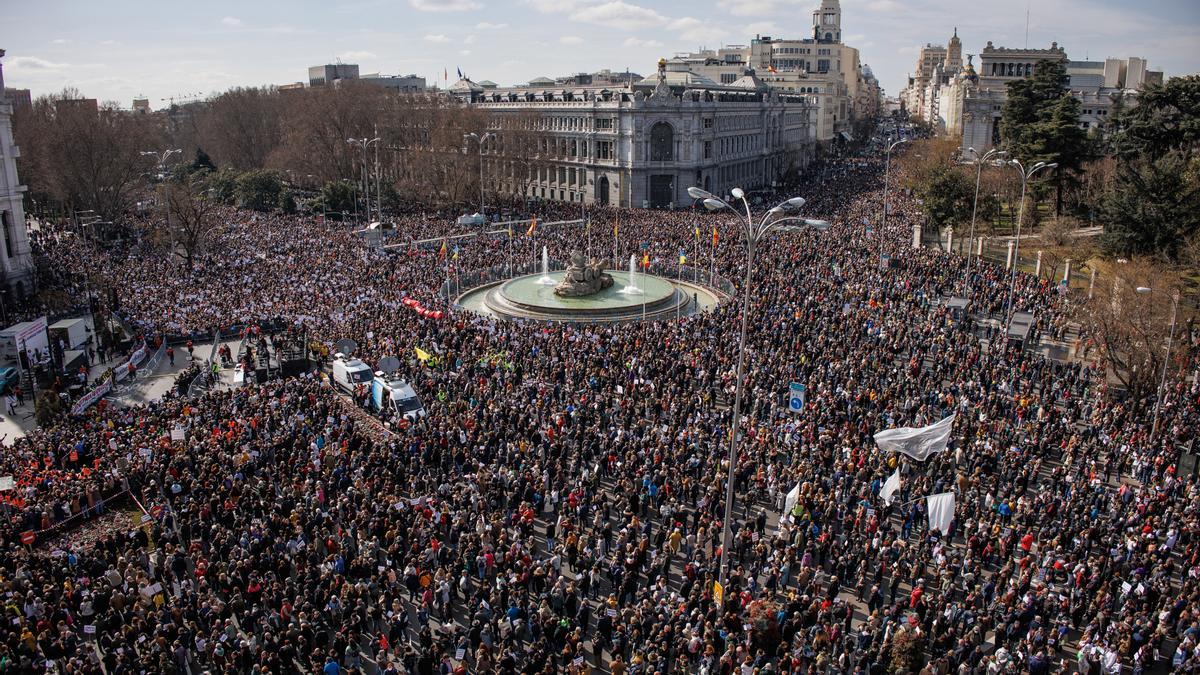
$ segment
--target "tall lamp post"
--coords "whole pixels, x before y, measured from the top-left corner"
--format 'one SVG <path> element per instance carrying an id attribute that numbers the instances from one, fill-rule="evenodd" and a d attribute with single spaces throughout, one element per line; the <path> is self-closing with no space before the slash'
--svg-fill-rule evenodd
<path id="1" fill-rule="evenodd" d="M 363 186 L 365 190 L 366 214 L 368 221 L 371 217 L 370 192 L 370 180 L 368 171 L 367 152 L 368 147 L 378 143 L 382 140 L 378 137 L 368 139 L 364 137 L 359 139 L 353 138 L 348 138 L 346 143 L 357 146 L 362 150 L 362 160 L 361 165 Z M 380 196 L 377 194 L 377 201 Z"/>
<path id="2" fill-rule="evenodd" d="M 902 138 L 889 144 L 886 151 L 885 170 L 885 179 L 883 197 L 883 211 L 882 222 L 879 233 L 879 260 L 880 268 L 883 269 L 885 232 L 888 212 L 888 185 L 890 169 L 890 157 L 892 150 L 901 144 L 907 142 L 907 139 Z"/>
<path id="3" fill-rule="evenodd" d="M 462 135 L 465 142 L 474 139 L 478 143 L 479 161 L 479 178 L 480 204 L 479 211 L 480 215 L 485 215 L 484 206 L 484 158 L 485 144 L 490 138 L 495 138 L 495 134 L 491 132 L 487 132 L 481 135 L 473 132 Z"/>
<path id="4" fill-rule="evenodd" d="M 1016 276 L 1019 259 L 1019 249 L 1022 223 L 1025 206 L 1024 202 L 1028 180 L 1041 170 L 1057 168 L 1057 163 L 1038 162 L 1027 169 L 1021 162 L 1015 159 L 1011 159 L 1007 163 L 1020 171 L 1022 189 L 1016 231 L 1016 237 L 1008 295 L 1005 307 L 1005 326 L 1010 325 L 1013 306 L 1013 296 Z"/>
<path id="5" fill-rule="evenodd" d="M 173 262 L 175 254 L 175 241 L 173 229 L 171 225 L 169 196 L 170 181 L 165 179 L 166 163 L 175 154 L 182 155 L 182 150 L 177 148 L 158 151 L 141 151 L 141 155 L 155 158 L 158 174 L 157 178 L 163 181 L 164 189 L 164 209 L 166 213 L 166 223 L 170 244 L 170 253 L 168 260 Z"/>
<path id="6" fill-rule="evenodd" d="M 764 237 L 780 225 L 791 222 L 801 223 L 818 230 L 826 230 L 831 226 L 827 221 L 806 219 L 798 216 L 784 216 L 788 212 L 800 208 L 806 201 L 799 197 L 787 200 L 768 210 L 756 224 L 753 219 L 749 205 L 741 188 L 734 188 L 730 193 L 743 203 L 745 214 L 725 201 L 698 187 L 690 187 L 687 192 L 691 198 L 701 200 L 709 211 L 727 209 L 737 216 L 739 225 L 743 228 L 747 247 L 746 269 L 742 291 L 741 330 L 739 340 L 735 395 L 728 461 L 727 481 L 722 534 L 722 551 L 717 580 L 723 590 L 727 579 L 728 559 L 730 545 L 734 476 L 743 389 L 744 362 L 748 323 L 755 248 Z"/>
<path id="7" fill-rule="evenodd" d="M 967 149 L 975 158 L 974 162 L 977 167 L 977 179 L 975 189 L 971 222 L 968 243 L 966 272 L 964 278 L 964 297 L 969 299 L 970 291 L 970 281 L 971 265 L 975 239 L 974 237 L 982 169 L 991 157 L 1001 158 L 1008 153 L 997 148 L 993 148 L 987 151 L 981 156 L 972 146 Z"/>
<path id="8" fill-rule="evenodd" d="M 1152 444 L 1157 436 L 1161 406 L 1173 343 L 1173 337 L 1175 332 L 1179 298 L 1179 294 L 1177 290 L 1170 297 L 1172 304 L 1172 309 L 1167 349 L 1159 385 L 1157 390 L 1150 441 Z M 1151 287 L 1136 287 L 1138 294 L 1150 294 L 1154 292 Z"/>

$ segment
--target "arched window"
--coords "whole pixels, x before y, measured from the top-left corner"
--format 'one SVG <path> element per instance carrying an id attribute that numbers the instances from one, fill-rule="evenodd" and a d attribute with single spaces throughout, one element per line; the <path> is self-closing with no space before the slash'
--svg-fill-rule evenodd
<path id="1" fill-rule="evenodd" d="M 674 157 L 673 148 L 673 129 L 667 122 L 658 122 L 651 128 L 650 139 L 650 161 L 673 161 Z"/>

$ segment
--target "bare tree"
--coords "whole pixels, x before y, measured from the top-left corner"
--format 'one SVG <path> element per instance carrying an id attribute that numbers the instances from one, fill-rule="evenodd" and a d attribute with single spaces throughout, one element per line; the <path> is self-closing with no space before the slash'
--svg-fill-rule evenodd
<path id="1" fill-rule="evenodd" d="M 174 253 L 182 258 L 190 265 L 196 255 L 202 252 L 222 226 L 222 222 L 217 212 L 218 202 L 202 188 L 202 184 L 194 175 L 186 175 L 182 179 L 163 186 L 168 193 L 167 206 L 170 213 L 172 231 L 169 235 L 177 246 Z"/>
<path id="2" fill-rule="evenodd" d="M 1108 283 L 1099 283 L 1092 298 L 1084 308 L 1083 318 L 1107 367 L 1109 375 L 1125 387 L 1135 411 L 1140 411 L 1158 384 L 1164 363 L 1173 307 L 1172 296 L 1180 287 L 1178 278 L 1160 266 L 1143 259 L 1112 265 L 1105 278 Z M 1171 361 L 1186 360 L 1186 341 L 1176 339 Z"/>
<path id="3" fill-rule="evenodd" d="M 17 140 L 23 151 L 21 161 L 23 177 L 36 193 L 55 201 L 66 210 L 92 209 L 104 219 L 115 220 L 131 204 L 150 168 L 140 152 L 159 145 L 163 136 L 158 120 L 148 116 L 132 115 L 120 110 L 112 102 L 97 106 L 94 100 L 82 99 L 77 91 L 68 89 L 57 95 L 40 97 L 30 109 L 22 112 L 14 126 Z"/>
<path id="4" fill-rule="evenodd" d="M 244 170 L 264 168 L 268 158 L 281 142 L 281 118 L 284 108 L 280 92 L 272 88 L 233 88 L 210 99 L 194 113 L 199 117 L 198 127 L 200 132 L 198 145 L 211 155 L 218 166 L 233 166 Z"/>

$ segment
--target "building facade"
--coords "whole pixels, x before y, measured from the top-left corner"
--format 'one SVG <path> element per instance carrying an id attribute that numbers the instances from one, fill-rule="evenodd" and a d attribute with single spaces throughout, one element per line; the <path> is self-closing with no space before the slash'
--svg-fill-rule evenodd
<path id="1" fill-rule="evenodd" d="M 672 84 L 662 60 L 652 86 L 642 82 L 618 88 L 596 87 L 542 89 L 527 87 L 486 89 L 466 79 L 449 88 L 455 98 L 498 115 L 531 115 L 537 126 L 537 162 L 527 175 L 516 175 L 500 153 L 487 151 L 487 172 L 501 192 L 556 201 L 657 208 L 677 208 L 692 204 L 685 189 L 696 185 L 718 194 L 727 194 L 734 186 L 750 190 L 767 187 L 811 160 L 814 139 L 810 116 L 814 108 L 811 97 L 774 90 L 751 75 L 724 86 L 704 81 Z"/>
<path id="2" fill-rule="evenodd" d="M 359 66 L 355 64 L 343 64 L 339 63 L 309 67 L 308 72 L 308 82 L 311 87 L 334 85 L 340 80 L 353 79 L 359 79 Z"/>
<path id="3" fill-rule="evenodd" d="M 23 203 L 26 187 L 20 184 L 16 162 L 20 152 L 13 139 L 11 122 L 13 107 L 5 93 L 2 62 L 0 65 L 0 240 L 0 271 L 4 272 L 0 283 L 19 298 L 32 291 L 33 266 Z M 6 52 L 0 48 L 0 60 Z"/>
<path id="4" fill-rule="evenodd" d="M 822 0 L 821 5 L 812 12 L 812 32 L 810 37 L 795 39 L 781 39 L 758 35 L 747 45 L 731 45 L 715 50 L 707 50 L 674 56 L 667 61 L 668 73 L 689 73 L 717 84 L 730 84 L 751 73 L 772 89 L 812 96 L 817 107 L 813 119 L 817 141 L 830 141 L 842 134 L 849 135 L 853 121 L 878 116 L 881 104 L 881 89 L 870 68 L 861 63 L 858 49 L 842 43 L 840 4 L 838 0 Z"/>

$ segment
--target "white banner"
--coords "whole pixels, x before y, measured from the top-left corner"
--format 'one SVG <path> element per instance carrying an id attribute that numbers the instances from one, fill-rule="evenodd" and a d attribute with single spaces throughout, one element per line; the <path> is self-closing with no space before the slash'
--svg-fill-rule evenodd
<path id="1" fill-rule="evenodd" d="M 935 495 L 931 495 L 926 498 L 927 504 L 930 531 L 939 531 L 944 534 L 948 534 L 950 526 L 954 518 L 955 500 L 953 493 L 943 493 Z"/>
<path id="2" fill-rule="evenodd" d="M 790 523 L 792 516 L 792 511 L 798 499 L 800 485 L 798 482 L 795 487 L 786 495 L 782 514 L 781 515 L 781 521 L 787 519 Z"/>
<path id="3" fill-rule="evenodd" d="M 901 487 L 900 471 L 898 467 L 893 474 L 884 483 L 880 493 L 881 498 L 886 505 L 891 505 L 894 495 Z"/>
<path id="4" fill-rule="evenodd" d="M 956 414 L 953 414 L 932 425 L 918 428 L 905 427 L 883 430 L 874 435 L 875 442 L 881 450 L 902 453 L 923 462 L 931 455 L 945 450 L 949 440 Z"/>
<path id="5" fill-rule="evenodd" d="M 94 389 L 78 399 L 72 407 L 70 411 L 72 415 L 80 415 L 110 391 L 112 387 L 112 381 L 106 378 L 101 384 Z"/>

